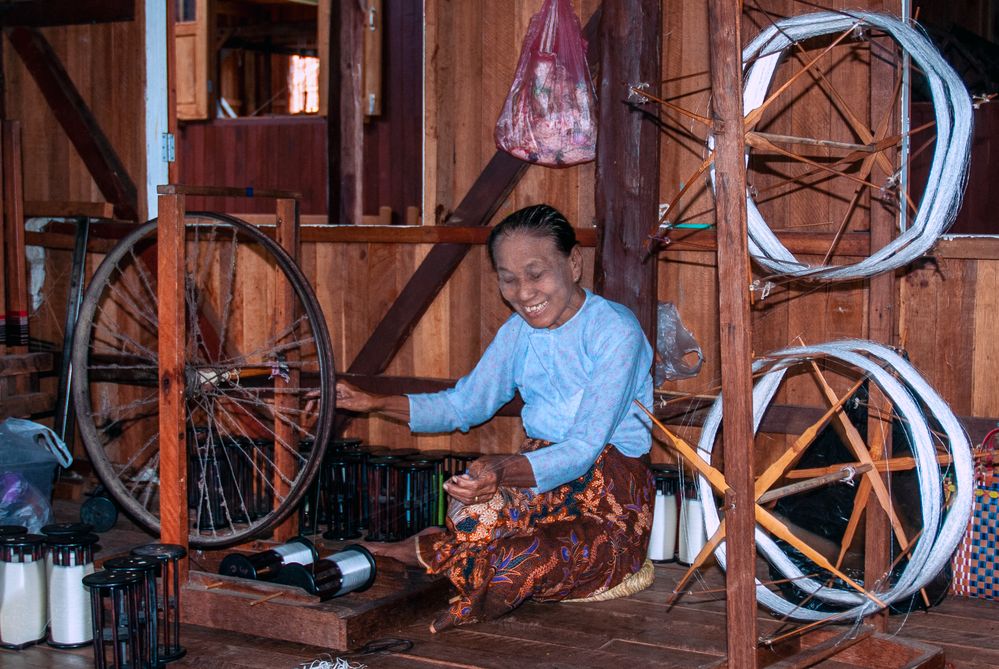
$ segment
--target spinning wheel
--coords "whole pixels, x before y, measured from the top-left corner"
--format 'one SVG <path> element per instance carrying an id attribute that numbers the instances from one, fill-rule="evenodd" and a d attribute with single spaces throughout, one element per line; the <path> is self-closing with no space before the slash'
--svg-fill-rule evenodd
<path id="1" fill-rule="evenodd" d="M 185 220 L 186 256 L 184 287 L 187 326 L 185 380 L 186 429 L 191 547 L 217 548 L 243 542 L 270 531 L 292 511 L 318 469 L 332 427 L 334 372 L 333 356 L 323 316 L 309 284 L 288 253 L 259 229 L 234 217 L 215 214 L 189 214 Z M 73 345 L 73 396 L 81 434 L 91 461 L 105 487 L 130 515 L 153 532 L 159 532 L 158 342 L 159 338 L 156 253 L 157 223 L 153 219 L 126 237 L 110 252 L 95 273 L 83 301 Z M 309 399 L 319 398 L 318 416 L 305 415 Z M 319 448 L 300 448 L 307 442 L 318 444 Z"/>
<path id="2" fill-rule="evenodd" d="M 970 447 L 966 435 L 946 405 L 906 361 L 891 350 L 871 342 L 847 341 L 786 349 L 759 359 L 753 369 L 759 378 L 753 394 L 756 430 L 779 389 L 800 398 L 809 390 L 820 397 L 824 410 L 776 459 L 760 469 L 755 485 L 757 530 L 756 539 L 760 556 L 803 594 L 790 602 L 757 580 L 757 599 L 773 610 L 795 620 L 819 620 L 867 614 L 917 593 L 946 565 L 963 532 L 969 516 L 973 479 Z M 722 420 L 720 396 L 706 419 L 697 451 L 659 425 L 676 448 L 698 472 L 707 531 L 710 538 L 677 588 L 712 554 L 725 566 L 724 517 L 720 517 L 716 497 L 729 489 L 723 475 L 709 464 Z M 876 583 L 860 583 L 861 570 L 850 570 L 844 562 L 849 551 L 864 551 L 857 541 L 862 515 L 869 499 L 876 499 L 889 517 L 894 536 L 893 565 Z M 800 494 L 822 493 L 857 477 L 856 492 L 850 496 L 845 522 L 823 536 L 792 527 L 779 502 Z M 827 425 L 833 429 L 841 441 L 840 457 L 827 458 L 822 466 L 792 468 L 807 459 Z M 881 429 L 865 436 L 851 420 L 846 407 L 853 404 L 876 418 Z M 957 492 L 945 499 L 939 467 L 947 467 Z M 819 509 L 833 516 L 835 509 Z M 918 507 L 918 513 L 902 514 Z"/>
<path id="3" fill-rule="evenodd" d="M 823 280 L 861 279 L 902 266 L 925 253 L 953 221 L 961 202 L 971 140 L 971 101 L 959 77 L 921 33 L 905 22 L 888 16 L 861 12 L 811 13 L 774 22 L 758 35 L 742 52 L 745 65 L 744 100 L 748 183 L 747 206 L 750 253 L 757 264 L 772 275 Z M 670 231 L 691 216 L 689 197 L 713 170 L 714 144 L 711 119 L 690 112 L 644 91 L 633 91 L 706 129 L 708 154 L 665 206 L 658 226 L 649 236 L 664 243 Z M 871 248 L 867 257 L 851 265 L 836 266 L 830 263 L 848 232 L 865 232 L 863 210 L 885 209 L 903 222 L 901 234 L 881 248 Z M 936 121 L 903 133 L 891 127 L 903 81 L 905 57 L 911 58 L 915 77 L 929 89 Z M 875 65 L 896 71 L 891 92 L 879 106 L 871 95 L 870 110 L 851 103 L 842 92 Z M 830 234 L 825 250 L 811 250 L 821 258 L 796 259 L 770 227 L 767 218 L 789 221 L 780 231 L 802 231 Z M 914 154 L 933 149 L 932 167 L 921 188 L 909 189 L 902 148 L 913 139 Z M 813 126 L 829 128 L 829 136 L 814 137 Z M 910 196 L 910 190 L 923 192 L 919 203 Z M 817 193 L 823 206 L 816 209 Z"/>

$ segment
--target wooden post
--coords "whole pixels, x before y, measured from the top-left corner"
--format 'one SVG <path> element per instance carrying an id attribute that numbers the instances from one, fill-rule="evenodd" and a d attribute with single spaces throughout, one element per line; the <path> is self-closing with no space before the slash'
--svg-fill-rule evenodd
<path id="1" fill-rule="evenodd" d="M 184 401 L 184 375 L 186 330 L 184 293 L 185 241 L 184 215 L 185 211 L 185 195 L 160 195 L 158 204 L 159 216 L 157 228 L 157 284 L 158 313 L 160 484 L 160 503 L 161 541 L 187 547 L 189 534 L 187 495 L 186 415 Z M 180 579 L 185 582 L 187 577 L 187 561 L 181 560 Z"/>
<path id="2" fill-rule="evenodd" d="M 330 50 L 337 53 L 337 64 L 329 68 L 328 161 L 329 172 L 328 209 L 329 222 L 335 224 L 360 224 L 362 215 L 363 131 L 363 116 L 361 104 L 362 87 L 363 31 L 364 13 L 357 2 L 332 2 L 330 39 L 336 46 Z"/>
<path id="3" fill-rule="evenodd" d="M 286 420 L 297 420 L 298 400 L 296 396 L 277 392 L 274 399 L 274 437 L 275 441 L 274 456 L 274 498 L 275 504 L 288 495 L 291 486 L 286 482 L 294 479 L 299 433 Z M 278 199 L 276 204 L 277 214 L 276 240 L 292 257 L 297 264 L 299 252 L 297 200 L 293 199 Z M 277 332 L 282 332 L 294 322 L 297 317 L 295 310 L 296 301 L 293 287 L 279 268 L 275 268 L 275 274 L 278 279 L 276 298 L 275 327 Z M 285 542 L 298 534 L 298 514 L 292 514 L 274 530 L 274 540 Z M 293 364 L 289 364 L 287 382 L 278 375 L 274 380 L 275 386 L 299 387 L 300 368 Z M 293 340 L 296 336 L 294 329 L 290 336 Z M 295 355 L 291 348 L 287 355 Z M 322 447 L 317 443 L 314 448 Z M 287 362 L 294 362 L 290 357 Z"/>
<path id="4" fill-rule="evenodd" d="M 719 291 L 720 342 L 724 423 L 723 442 L 726 479 L 732 490 L 725 500 L 726 542 L 727 640 L 728 666 L 746 668 L 756 667 L 756 629 L 753 440 L 750 318 L 748 289 L 749 265 L 746 217 L 746 182 L 744 156 L 740 14 L 741 1 L 735 0 L 709 0 L 709 41 L 713 118 L 715 133 L 715 202 L 718 233 L 717 256 Z"/>
<path id="5" fill-rule="evenodd" d="M 646 237 L 650 221 L 657 217 L 660 178 L 659 165 L 660 129 L 647 118 L 643 109 L 628 103 L 629 87 L 645 82 L 656 90 L 661 79 L 661 0 L 621 0 L 604 4 L 600 28 L 601 44 L 614 47 L 601 49 L 601 76 L 598 93 L 600 112 L 599 138 L 597 152 L 595 210 L 600 232 L 594 281 L 597 293 L 632 308 L 650 341 L 654 342 L 656 332 L 657 262 L 655 256 L 649 256 Z"/>
<path id="6" fill-rule="evenodd" d="M 893 537 L 887 512 L 875 495 L 870 495 L 866 508 L 865 531 L 865 585 L 869 590 L 886 589 L 888 585 L 876 582 L 890 569 Z M 871 278 L 868 283 L 868 308 L 867 339 L 892 346 L 896 331 L 896 312 L 895 304 L 897 288 L 894 272 L 885 272 Z M 891 415 L 891 406 L 886 398 L 881 396 L 870 399 L 867 432 L 867 441 L 875 459 L 887 459 L 892 456 L 891 425 L 884 422 L 881 417 Z M 894 81 L 898 64 L 887 62 L 872 51 L 870 55 L 870 106 L 872 115 L 888 109 L 894 102 L 891 98 L 894 94 Z M 893 212 L 877 204 L 870 194 L 870 248 L 872 253 L 891 242 L 896 223 Z M 888 625 L 888 611 L 884 610 L 869 617 L 868 621 L 878 632 L 886 632 Z M 889 136 L 898 131 L 897 116 L 888 132 Z M 883 7 L 885 11 L 897 12 L 899 7 Z M 886 472 L 880 475 L 886 479 L 890 474 Z M 877 122 L 878 118 L 872 118 L 872 124 Z"/>
<path id="7" fill-rule="evenodd" d="M 3 204 L 4 244 L 6 257 L 5 267 L 6 311 L 6 343 L 8 353 L 26 353 L 28 343 L 28 295 L 24 232 L 21 136 L 20 122 L 16 121 L 2 121 Z M 26 377 L 19 377 L 15 383 L 18 392 L 27 392 Z"/>

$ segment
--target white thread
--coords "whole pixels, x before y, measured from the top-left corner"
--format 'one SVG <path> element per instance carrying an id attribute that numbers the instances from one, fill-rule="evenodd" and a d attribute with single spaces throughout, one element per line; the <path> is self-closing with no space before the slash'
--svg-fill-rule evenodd
<path id="1" fill-rule="evenodd" d="M 889 348 L 869 341 L 845 340 L 818 345 L 787 348 L 759 359 L 753 364 L 753 371 L 759 378 L 753 390 L 754 430 L 758 430 L 760 423 L 787 370 L 794 365 L 819 359 L 840 360 L 868 374 L 890 401 L 906 427 L 916 466 L 923 529 L 911 550 L 909 560 L 896 581 L 888 590 L 876 592 L 879 599 L 888 604 L 908 597 L 926 585 L 947 563 L 964 533 L 972 509 L 974 474 L 970 443 L 962 427 L 949 407 L 909 363 Z M 795 586 L 816 599 L 849 608 L 838 613 L 810 610 L 781 598 L 757 580 L 757 600 L 774 611 L 798 620 L 825 620 L 867 615 L 880 609 L 877 603 L 855 591 L 828 587 L 804 574 L 766 533 L 757 526 L 755 534 L 758 549 L 784 576 L 794 580 Z M 920 401 L 939 427 L 952 460 L 950 470 L 955 489 L 945 516 L 941 507 L 942 489 L 936 447 L 929 430 L 927 418 L 916 399 Z M 719 394 L 704 422 L 697 452 L 708 463 L 722 418 L 722 398 Z M 705 477 L 698 476 L 701 499 L 713 501 L 704 506 L 706 528 L 709 535 L 716 531 L 720 523 L 712 489 Z M 726 563 L 726 548 L 724 542 L 714 552 L 723 569 Z M 869 584 L 868 589 L 873 590 L 877 584 Z"/>
<path id="2" fill-rule="evenodd" d="M 48 596 L 49 608 L 51 616 L 50 641 L 55 644 L 66 645 L 77 645 L 92 641 L 92 617 L 89 593 L 83 585 L 82 580 L 85 576 L 94 572 L 93 562 L 80 565 L 54 566 L 49 581 Z"/>
<path id="3" fill-rule="evenodd" d="M 339 657 L 335 658 L 328 654 L 323 654 L 322 656 L 308 663 L 301 663 L 297 669 L 366 669 L 367 665 L 360 663 L 351 663 L 344 659 Z"/>
<path id="4" fill-rule="evenodd" d="M 653 522 L 650 534 L 650 541 L 648 555 L 649 559 L 667 561 L 675 559 L 676 555 L 677 531 L 677 517 L 678 513 L 675 494 L 664 494 L 661 490 L 657 490 L 655 502 Z"/>
<path id="5" fill-rule="evenodd" d="M 0 643 L 12 646 L 20 646 L 44 639 L 47 622 L 46 607 L 46 589 L 44 560 L 28 560 L 24 562 L 0 562 Z"/>
<path id="6" fill-rule="evenodd" d="M 310 565 L 313 561 L 313 549 L 298 542 L 290 542 L 277 546 L 272 549 L 282 557 L 282 562 L 285 564 L 295 563 L 305 565 Z"/>
<path id="7" fill-rule="evenodd" d="M 870 277 L 905 265 L 926 253 L 953 221 L 959 209 L 967 177 L 972 131 L 972 102 L 962 81 L 927 38 L 913 27 L 893 16 L 857 11 L 810 13 L 780 20 L 760 33 L 743 51 L 742 62 L 751 64 L 745 70 L 744 94 L 744 113 L 749 114 L 764 103 L 776 68 L 786 49 L 794 43 L 821 35 L 841 33 L 853 26 L 873 26 L 887 33 L 911 56 L 913 64 L 924 72 L 933 100 L 937 135 L 933 157 L 922 201 L 910 226 L 884 247 L 855 264 L 839 266 L 809 265 L 800 261 L 782 244 L 763 218 L 751 196 L 747 195 L 747 219 L 750 253 L 755 261 L 775 274 L 819 280 L 845 280 Z M 713 151 L 715 138 L 709 136 L 708 145 Z M 710 171 L 713 184 L 714 166 Z"/>
<path id="8" fill-rule="evenodd" d="M 677 558 L 679 562 L 687 565 L 692 564 L 703 547 L 706 541 L 703 506 L 700 499 L 684 497 L 681 502 L 679 518 L 679 544 Z"/>
<path id="9" fill-rule="evenodd" d="M 372 568 L 371 564 L 366 556 L 356 551 L 347 550 L 331 555 L 327 559 L 337 564 L 341 574 L 341 587 L 334 596 L 339 596 L 352 591 L 363 585 L 370 577 Z"/>

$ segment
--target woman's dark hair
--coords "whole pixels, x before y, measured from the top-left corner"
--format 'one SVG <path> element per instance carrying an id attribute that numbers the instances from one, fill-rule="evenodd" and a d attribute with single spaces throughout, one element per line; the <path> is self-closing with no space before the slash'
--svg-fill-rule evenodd
<path id="1" fill-rule="evenodd" d="M 492 229 L 487 242 L 490 261 L 494 269 L 496 269 L 495 248 L 501 236 L 521 232 L 527 233 L 540 238 L 549 238 L 553 240 L 557 248 L 564 256 L 568 256 L 577 243 L 574 230 L 562 213 L 553 207 L 542 204 L 523 208 L 509 215 Z"/>

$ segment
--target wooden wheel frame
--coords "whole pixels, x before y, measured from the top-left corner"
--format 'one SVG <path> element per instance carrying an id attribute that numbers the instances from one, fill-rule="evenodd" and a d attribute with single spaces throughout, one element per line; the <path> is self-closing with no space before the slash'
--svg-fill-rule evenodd
<path id="1" fill-rule="evenodd" d="M 925 38 L 908 24 L 888 16 L 861 12 L 822 12 L 779 20 L 767 17 L 773 25 L 746 47 L 745 141 L 747 156 L 749 247 L 755 262 L 773 276 L 823 280 L 853 280 L 906 263 L 928 249 L 957 213 L 964 184 L 960 177 L 941 179 L 943 169 L 967 164 L 971 138 L 971 102 L 959 78 Z M 657 243 L 668 243 L 671 230 L 688 225 L 702 213 L 689 211 L 691 196 L 714 171 L 713 119 L 689 111 L 644 90 L 632 89 L 636 97 L 651 101 L 705 129 L 707 155 L 662 209 L 658 223 L 648 236 Z M 911 217 L 912 224 L 883 248 L 869 248 L 868 257 L 852 265 L 837 266 L 830 263 L 851 231 L 865 232 L 858 211 L 877 207 Z M 895 69 L 895 80 L 885 105 L 869 111 L 852 106 L 835 82 L 844 80 L 836 68 L 852 60 Z M 904 56 L 912 56 L 915 74 L 927 74 L 933 96 L 935 121 L 902 133 L 891 127 L 902 85 Z M 828 246 L 814 265 L 796 259 L 780 242 L 762 216 L 784 207 L 799 212 L 799 223 L 776 232 L 821 232 L 828 235 Z M 902 163 L 910 139 L 919 139 L 910 157 L 934 147 L 933 161 L 921 202 L 915 203 L 906 186 L 907 164 Z M 809 119 L 816 115 L 830 131 L 830 137 L 809 136 Z M 815 210 L 808 198 L 820 192 L 829 210 Z M 940 137 L 925 139 L 917 135 L 935 126 Z M 822 27 L 810 29 L 800 22 L 806 19 Z M 696 246 L 690 234 L 683 239 Z"/>
<path id="2" fill-rule="evenodd" d="M 754 389 L 754 411 L 756 428 L 781 385 L 797 373 L 810 377 L 825 406 L 818 418 L 798 435 L 787 449 L 762 470 L 755 482 L 757 542 L 761 555 L 804 594 L 794 602 L 786 601 L 757 581 L 758 601 L 791 619 L 816 621 L 867 614 L 919 592 L 929 579 L 945 566 L 970 516 L 973 479 L 970 444 L 958 421 L 930 387 L 893 351 L 871 342 L 845 341 L 825 345 L 793 347 L 760 358 L 753 369 L 760 376 Z M 725 520 L 719 517 L 717 495 L 723 499 L 729 488 L 721 472 L 709 464 L 722 420 L 720 396 L 706 418 L 697 451 L 656 421 L 672 445 L 700 475 L 699 486 L 709 539 L 675 590 L 679 592 L 692 574 L 713 554 L 724 567 Z M 815 547 L 774 510 L 773 502 L 798 494 L 823 490 L 855 476 L 860 477 L 848 522 L 833 552 L 826 541 Z M 878 583 L 864 584 L 844 573 L 843 558 L 854 543 L 867 504 L 872 495 L 890 518 L 896 546 L 895 560 Z M 849 454 L 844 461 L 817 468 L 793 469 L 826 426 L 833 427 Z M 920 511 L 914 532 L 900 520 L 893 497 L 892 476 L 915 474 L 918 480 L 917 501 Z M 864 385 L 871 389 L 867 407 L 885 429 L 864 439 L 843 408 Z M 911 446 L 912 456 L 896 456 L 891 448 L 891 424 L 899 426 Z M 786 557 L 785 546 L 791 546 L 810 563 L 808 575 Z M 940 467 L 948 467 L 957 491 L 945 500 Z M 820 606 L 805 606 L 812 599 Z M 833 390 L 834 384 L 847 390 Z"/>
<path id="3" fill-rule="evenodd" d="M 185 220 L 187 256 L 183 285 L 187 327 L 183 399 L 185 405 L 190 528 L 189 545 L 195 548 L 221 548 L 264 536 L 291 514 L 318 470 L 333 425 L 335 372 L 332 348 L 322 311 L 309 283 L 289 253 L 257 227 L 229 215 L 191 213 Z M 157 220 L 153 219 L 124 238 L 99 265 L 84 296 L 73 344 L 73 395 L 81 436 L 96 473 L 116 501 L 140 524 L 159 534 L 160 474 L 158 380 Z M 310 413 L 310 399 L 317 404 L 317 414 Z M 317 446 L 301 449 L 308 440 Z"/>

